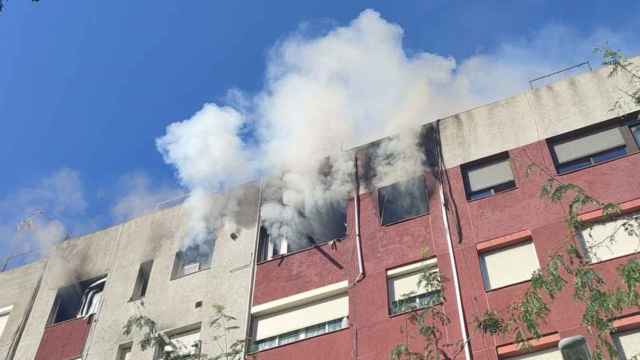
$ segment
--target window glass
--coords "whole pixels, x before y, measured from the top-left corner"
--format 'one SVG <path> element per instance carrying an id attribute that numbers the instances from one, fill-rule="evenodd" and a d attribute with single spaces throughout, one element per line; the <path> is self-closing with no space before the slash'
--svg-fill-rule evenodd
<path id="1" fill-rule="evenodd" d="M 553 141 L 551 145 L 554 154 L 558 172 L 562 173 L 583 168 L 605 161 L 617 158 L 627 154 L 627 149 L 620 127 L 612 127 L 614 128 L 600 129 L 589 132 L 577 134 L 561 140 Z"/>
<path id="2" fill-rule="evenodd" d="M 394 269 L 387 272 L 389 307 L 391 315 L 412 310 L 426 307 L 441 303 L 442 299 L 439 274 L 437 268 L 434 264 L 429 265 L 425 262 L 421 262 Z"/>
<path id="3" fill-rule="evenodd" d="M 637 145 L 640 146 L 640 125 L 635 125 L 631 127 L 630 128 L 630 129 L 633 135 Z"/>
<path id="4" fill-rule="evenodd" d="M 603 261 L 609 259 L 634 253 L 640 251 L 640 213 L 631 214 L 609 221 L 596 223 L 580 232 L 580 239 L 589 259 L 593 262 Z"/>
<path id="5" fill-rule="evenodd" d="M 468 199 L 473 200 L 493 195 L 497 192 L 503 191 L 515 187 L 515 183 L 510 160 L 507 154 L 503 154 L 497 157 L 493 157 L 471 164 L 462 166 L 462 169 L 467 197 Z"/>
<path id="6" fill-rule="evenodd" d="M 619 353 L 619 359 L 624 360 L 629 360 L 640 355 L 640 329 L 633 329 L 625 332 L 614 334 L 614 342 L 616 346 Z"/>
<path id="7" fill-rule="evenodd" d="M 260 350 L 315 336 L 343 328 L 347 324 L 344 320 L 348 315 L 348 297 L 346 293 L 310 303 L 298 306 L 275 313 L 256 317 L 253 321 L 253 330 L 255 342 L 255 349 Z"/>
<path id="8" fill-rule="evenodd" d="M 174 263 L 174 267 L 172 275 L 172 279 L 174 279 L 197 272 L 202 270 L 209 269 L 211 265 L 212 255 L 214 244 L 214 239 L 212 239 L 203 243 L 189 245 L 186 249 L 181 250 L 177 252 Z"/>
<path id="9" fill-rule="evenodd" d="M 524 281 L 529 280 L 534 272 L 540 268 L 534 245 L 532 241 L 529 241 L 499 249 L 486 252 L 480 254 L 482 271 L 485 288 L 487 290 L 493 289 Z"/>
<path id="10" fill-rule="evenodd" d="M 427 199 L 425 185 L 425 180 L 423 176 L 412 178 L 412 179 L 400 182 L 378 189 L 378 198 L 381 224 L 388 225 L 424 214 L 428 211 Z"/>

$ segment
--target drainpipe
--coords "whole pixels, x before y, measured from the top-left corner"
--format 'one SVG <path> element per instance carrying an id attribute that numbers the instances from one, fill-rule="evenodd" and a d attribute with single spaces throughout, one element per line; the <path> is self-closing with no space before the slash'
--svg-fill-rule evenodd
<path id="1" fill-rule="evenodd" d="M 461 333 L 464 346 L 465 358 L 467 360 L 472 360 L 469 344 L 469 340 L 462 304 L 461 294 L 456 262 L 453 250 L 453 245 L 450 233 L 447 210 L 445 205 L 444 196 L 443 185 L 441 182 L 439 190 L 440 199 L 443 222 L 448 248 L 449 257 L 454 284 L 455 292 L 459 323 L 461 329 Z M 442 170 L 446 172 L 446 169 Z"/>
<path id="2" fill-rule="evenodd" d="M 357 152 L 354 155 L 354 166 L 355 170 L 354 183 L 354 208 L 355 236 L 357 253 L 358 263 L 358 268 L 359 272 L 353 284 L 355 284 L 364 278 L 364 270 L 362 252 L 361 243 L 359 215 L 359 182 L 358 171 Z"/>
<path id="3" fill-rule="evenodd" d="M 250 259 L 251 263 L 251 273 L 249 293 L 249 299 L 247 307 L 247 316 L 245 328 L 245 339 L 250 339 L 251 323 L 251 310 L 253 302 L 253 296 L 255 289 L 255 277 L 257 266 L 257 259 L 259 248 L 261 229 L 261 209 L 263 197 L 264 180 L 260 180 L 258 197 L 256 221 L 256 235 L 253 254 Z M 245 341 L 245 346 L 244 346 L 242 359 L 244 359 L 248 356 L 249 348 L 252 343 L 251 341 Z"/>

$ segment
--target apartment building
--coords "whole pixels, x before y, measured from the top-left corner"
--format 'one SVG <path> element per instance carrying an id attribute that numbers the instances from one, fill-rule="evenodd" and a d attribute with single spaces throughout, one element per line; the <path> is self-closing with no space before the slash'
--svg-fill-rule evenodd
<path id="1" fill-rule="evenodd" d="M 557 299 L 543 331 L 544 335 L 526 354 L 508 338 L 484 335 L 476 331 L 472 320 L 489 309 L 500 310 L 526 291 L 532 272 L 544 265 L 550 254 L 572 241 L 581 248 L 615 228 L 621 219 L 603 222 L 599 208 L 584 212 L 581 217 L 596 224 L 589 232 L 568 240 L 564 208 L 539 197 L 541 186 L 549 175 L 581 186 L 601 201 L 618 203 L 628 217 L 640 210 L 640 119 L 637 106 L 623 102 L 615 106 L 627 79 L 609 78 L 607 68 L 589 72 L 436 121 L 423 126 L 420 145 L 426 156 L 425 167 L 379 183 L 372 174 L 370 153 L 381 141 L 351 150 L 359 170 L 354 190 L 336 219 L 343 223 L 321 239 L 285 239 L 272 236 L 260 223 L 260 185 L 243 186 L 245 217 L 234 234 L 216 233 L 214 246 L 194 257 L 180 250 L 180 232 L 185 227 L 181 206 L 165 209 L 83 237 L 62 242 L 47 259 L 0 274 L 0 354 L 8 359 L 152 359 L 160 357 L 162 349 L 140 350 L 136 336 L 123 336 L 122 327 L 131 315 L 145 315 L 156 320 L 165 337 L 185 345 L 187 350 L 215 354 L 214 330 L 207 326 L 213 304 L 226 305 L 226 311 L 239 319 L 232 337 L 247 338 L 246 358 L 271 360 L 304 359 L 388 359 L 391 349 L 402 342 L 418 348 L 422 342 L 410 320 L 413 309 L 438 305 L 452 321 L 439 327 L 444 342 L 462 344 L 455 359 L 561 359 L 557 346 L 560 339 L 583 334 L 593 348 L 596 343 L 581 324 L 580 314 L 569 292 Z M 617 244 L 597 251 L 590 260 L 614 284 L 616 267 L 637 254 L 639 241 L 625 232 L 616 233 Z M 640 310 L 615 320 L 617 331 L 611 335 L 622 354 L 640 353 Z M 418 282 L 424 272 L 439 276 L 442 286 L 422 287 Z M 543 171 L 530 172 L 532 164 Z"/>

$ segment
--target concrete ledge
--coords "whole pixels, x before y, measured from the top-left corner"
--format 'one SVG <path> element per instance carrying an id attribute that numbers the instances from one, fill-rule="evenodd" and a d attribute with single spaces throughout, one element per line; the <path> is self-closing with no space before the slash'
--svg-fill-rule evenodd
<path id="1" fill-rule="evenodd" d="M 505 345 L 497 347 L 496 351 L 499 358 L 502 358 L 515 355 L 519 355 L 531 352 L 550 348 L 556 345 L 560 341 L 560 337 L 558 333 L 548 335 L 544 336 L 539 339 L 535 339 L 529 340 L 530 349 L 523 351 L 519 344 L 515 343 Z"/>
<path id="2" fill-rule="evenodd" d="M 387 276 L 391 277 L 405 274 L 409 273 L 428 267 L 434 267 L 437 263 L 437 259 L 434 257 L 429 259 L 403 266 L 394 268 L 387 271 Z"/>
<path id="3" fill-rule="evenodd" d="M 579 215 L 579 219 L 584 222 L 591 222 L 596 221 L 604 217 L 603 209 L 599 209 L 591 211 Z M 618 206 L 622 209 L 622 213 L 625 214 L 636 210 L 640 210 L 640 199 L 636 199 L 628 201 L 618 204 Z"/>
<path id="4" fill-rule="evenodd" d="M 634 315 L 633 315 L 614 320 L 613 325 L 615 329 L 615 331 L 624 331 L 640 327 L 640 314 L 636 314 Z"/>
<path id="5" fill-rule="evenodd" d="M 490 240 L 478 243 L 476 246 L 478 252 L 486 252 L 495 249 L 508 246 L 514 244 L 521 242 L 532 237 L 531 231 L 527 230 L 522 230 L 522 231 L 492 239 Z"/>
<path id="6" fill-rule="evenodd" d="M 348 288 L 348 279 L 340 282 L 332 284 L 311 290 L 261 304 L 252 306 L 251 313 L 253 315 L 264 315 L 311 302 L 333 296 L 346 291 Z"/>

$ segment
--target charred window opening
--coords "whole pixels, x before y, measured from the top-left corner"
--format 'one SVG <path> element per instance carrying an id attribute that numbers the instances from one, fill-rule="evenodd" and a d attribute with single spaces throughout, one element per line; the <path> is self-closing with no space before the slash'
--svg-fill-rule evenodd
<path id="1" fill-rule="evenodd" d="M 428 209 L 427 198 L 424 175 L 404 181 L 395 183 L 378 189 L 378 201 L 380 218 L 382 225 L 388 225 L 419 216 L 427 213 Z"/>
<path id="2" fill-rule="evenodd" d="M 72 319 L 82 317 L 86 317 L 97 313 L 102 302 L 102 297 L 104 288 L 106 281 L 106 277 L 102 277 L 94 279 L 80 282 L 76 284 L 61 288 L 58 291 L 50 317 L 49 324 L 53 324 Z"/>
<path id="3" fill-rule="evenodd" d="M 267 225 L 263 224 L 260 230 L 258 261 L 265 261 L 278 256 L 326 243 L 330 241 L 344 238 L 346 236 L 347 226 L 346 204 L 342 203 L 340 205 L 328 206 L 320 211 L 313 212 L 315 216 L 311 218 L 302 215 L 303 223 L 298 225 L 303 230 L 296 234 L 285 235 L 281 233 L 275 235 L 270 233 Z"/>
<path id="4" fill-rule="evenodd" d="M 191 244 L 186 248 L 177 252 L 175 258 L 172 274 L 172 280 L 200 271 L 209 269 L 211 266 L 212 255 L 214 246 L 214 241 L 212 238 L 211 240 L 203 243 L 195 244 Z"/>
<path id="5" fill-rule="evenodd" d="M 137 300 L 144 297 L 146 294 L 147 289 L 153 264 L 153 260 L 149 260 L 141 264 L 139 268 L 136 280 L 131 298 L 131 301 Z"/>

